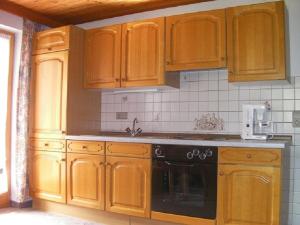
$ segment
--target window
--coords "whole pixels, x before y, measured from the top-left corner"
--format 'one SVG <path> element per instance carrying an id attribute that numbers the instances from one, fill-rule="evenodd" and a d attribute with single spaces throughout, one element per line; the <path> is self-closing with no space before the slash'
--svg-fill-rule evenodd
<path id="1" fill-rule="evenodd" d="M 10 161 L 9 163 L 10 155 L 10 133 L 11 107 L 11 99 L 12 77 L 12 66 L 13 58 L 14 40 L 14 36 L 12 33 L 0 30 L 0 201 L 1 199 L 1 195 L 6 194 L 8 195 L 9 187 L 9 171 Z"/>

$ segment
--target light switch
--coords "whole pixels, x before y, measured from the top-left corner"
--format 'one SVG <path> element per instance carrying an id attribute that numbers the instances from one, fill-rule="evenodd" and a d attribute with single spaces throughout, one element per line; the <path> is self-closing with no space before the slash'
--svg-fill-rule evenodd
<path id="1" fill-rule="evenodd" d="M 299 111 L 294 111 L 293 114 L 293 127 L 297 128 L 300 127 L 300 111 L 298 110 Z"/>

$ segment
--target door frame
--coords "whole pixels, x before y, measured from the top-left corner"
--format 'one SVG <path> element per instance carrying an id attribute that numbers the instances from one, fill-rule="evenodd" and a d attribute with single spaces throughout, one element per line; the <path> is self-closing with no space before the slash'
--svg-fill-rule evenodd
<path id="1" fill-rule="evenodd" d="M 1 29 L 0 28 L 0 33 L 3 34 L 8 35 L 10 40 L 10 55 L 9 64 L 8 85 L 8 93 L 7 97 L 8 99 L 7 104 L 7 108 L 6 129 L 6 155 L 7 159 L 6 164 L 6 168 L 8 180 L 8 190 L 7 192 L 0 195 L 0 208 L 6 207 L 10 205 L 11 182 L 11 124 L 12 116 L 11 118 L 12 108 L 12 97 L 13 75 L 14 56 L 15 42 L 15 34 L 11 32 Z"/>

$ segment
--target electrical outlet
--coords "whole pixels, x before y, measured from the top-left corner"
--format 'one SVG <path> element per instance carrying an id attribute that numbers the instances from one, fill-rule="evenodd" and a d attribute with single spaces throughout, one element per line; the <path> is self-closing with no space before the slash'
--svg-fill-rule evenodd
<path id="1" fill-rule="evenodd" d="M 116 112 L 116 119 L 119 120 L 127 120 L 128 118 L 128 112 Z"/>
<path id="2" fill-rule="evenodd" d="M 300 111 L 294 111 L 293 114 L 293 127 L 298 128 L 300 127 Z"/>

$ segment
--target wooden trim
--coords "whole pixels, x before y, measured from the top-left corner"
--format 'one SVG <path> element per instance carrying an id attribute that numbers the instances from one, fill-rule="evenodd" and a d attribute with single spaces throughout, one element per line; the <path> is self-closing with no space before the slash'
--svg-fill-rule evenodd
<path id="1" fill-rule="evenodd" d="M 65 25 L 64 23 L 57 21 L 44 15 L 26 8 L 22 6 L 11 2 L 5 1 L 1 1 L 0 4 L 0 9 L 13 14 L 19 16 L 32 20 L 39 23 L 44 24 L 51 27 L 56 27 Z"/>
<path id="2" fill-rule="evenodd" d="M 205 219 L 193 217 L 177 215 L 164 213 L 152 211 L 151 214 L 151 219 L 159 220 L 163 221 L 170 222 L 178 223 L 188 225 L 216 225 L 216 220 Z"/>
<path id="3" fill-rule="evenodd" d="M 11 117 L 12 97 L 13 73 L 14 57 L 15 38 L 14 33 L 13 33 L 0 29 L 0 34 L 4 34 L 10 36 L 10 55 L 9 66 L 8 83 L 7 97 L 8 99 L 7 104 L 7 108 L 6 129 L 6 154 L 7 158 L 6 169 L 8 177 L 8 192 L 1 195 L 0 198 L 0 207 L 2 207 L 9 206 L 11 187 L 10 183 L 11 181 L 11 162 L 10 164 L 11 158 Z"/>

